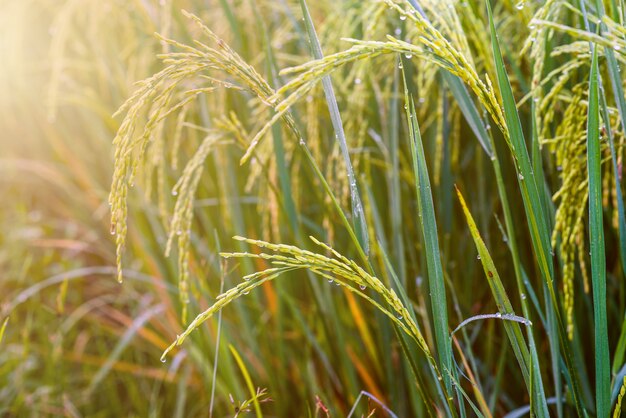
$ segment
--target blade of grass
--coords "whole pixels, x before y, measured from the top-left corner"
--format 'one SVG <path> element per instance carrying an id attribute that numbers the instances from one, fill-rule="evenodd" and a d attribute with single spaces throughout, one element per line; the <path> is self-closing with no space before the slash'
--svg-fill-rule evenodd
<path id="1" fill-rule="evenodd" d="M 620 182 L 620 174 L 617 161 L 617 154 L 614 143 L 614 137 L 610 123 L 605 123 L 604 125 L 608 139 L 612 165 L 615 179 L 615 188 L 617 204 L 618 220 L 619 251 L 620 257 L 620 261 L 622 268 L 622 272 L 626 272 L 626 222 L 623 197 Z M 612 374 L 615 375 L 623 363 L 626 346 L 626 315 L 622 324 L 620 336 L 613 358 Z M 605 95 L 600 95 L 601 113 L 603 121 L 610 121 L 610 117 Z M 605 50 L 605 56 L 607 56 L 607 63 L 610 69 L 611 65 Z M 626 126 L 622 121 L 622 126 Z"/>
<path id="2" fill-rule="evenodd" d="M 550 347 L 550 356 L 552 364 L 552 376 L 555 388 L 555 396 L 557 400 L 557 417 L 563 418 L 562 379 L 560 369 L 560 350 L 558 337 L 555 332 L 548 332 Z M 535 102 L 531 100 L 531 137 L 532 163 L 533 169 L 539 179 L 545 179 L 543 170 L 542 159 L 536 123 L 537 121 L 535 116 L 536 108 Z M 549 224 L 549 228 L 552 229 L 552 220 L 550 217 L 550 196 L 547 186 L 540 184 L 538 179 L 538 193 L 539 192 L 544 215 Z M 548 292 L 544 292 L 544 301 L 546 306 L 547 318 L 546 329 L 557 329 L 556 319 L 554 313 L 551 300 L 547 295 Z M 529 331 L 530 345 L 534 345 L 534 338 L 531 331 Z M 522 305 L 525 312 L 529 311 L 524 300 Z M 533 350 L 534 359 L 537 359 L 536 350 Z"/>
<path id="3" fill-rule="evenodd" d="M 549 417 L 543 384 L 538 363 L 535 358 L 531 358 L 519 324 L 514 322 L 504 321 L 504 327 L 518 362 L 531 397 L 534 413 L 539 417 Z M 472 216 L 461 193 L 457 187 L 457 195 L 479 255 L 489 285 L 501 315 L 515 315 L 512 305 L 490 254 L 480 234 Z"/>
<path id="4" fill-rule="evenodd" d="M 614 98 L 620 118 L 622 129 L 626 129 L 626 99 L 622 83 L 621 72 L 612 47 L 604 46 L 604 55 L 606 59 L 607 67 Z M 619 253 L 623 271 L 626 267 L 626 221 L 622 193 L 619 181 L 619 173 L 616 159 L 616 155 L 610 123 L 606 122 L 606 127 L 615 175 L 618 210 Z M 602 111 L 603 120 L 610 121 L 606 101 L 606 96 L 602 93 L 599 97 Z M 601 20 L 606 14 L 602 1 L 597 0 L 595 1 L 598 16 Z M 585 10 L 584 4 L 581 0 L 581 8 L 585 25 L 587 31 L 590 31 L 588 17 Z M 608 32 L 607 25 L 600 20 L 600 28 L 601 32 Z M 604 92 L 602 85 L 602 78 L 598 77 L 598 81 L 600 91 Z M 590 42 L 590 47 L 594 46 Z"/>
<path id="5" fill-rule="evenodd" d="M 336 138 L 340 147 L 341 151 L 346 167 L 350 190 L 354 228 L 366 256 L 369 254 L 369 234 L 362 203 L 348 148 L 344 130 L 336 98 L 334 92 L 330 76 L 328 75 L 323 77 L 322 82 L 324 92 Z M 314 58 L 319 60 L 323 58 L 323 53 L 305 0 L 300 0 L 300 4 L 302 11 Z"/>
<path id="6" fill-rule="evenodd" d="M 593 46 L 592 60 L 589 83 L 589 99 L 587 125 L 587 159 L 589 190 L 589 235 L 591 250 L 591 261 L 594 319 L 594 334 L 596 381 L 596 412 L 598 417 L 608 417 L 610 412 L 610 373 L 606 303 L 606 265 L 604 241 L 602 205 L 601 160 L 599 126 L 600 122 L 598 80 L 598 64 L 597 47 Z"/>
<path id="7" fill-rule="evenodd" d="M 391 217 L 392 236 L 394 247 L 394 259 L 401 282 L 406 286 L 406 273 L 404 251 L 404 239 L 402 221 L 402 207 L 401 190 L 399 168 L 399 157 L 400 151 L 399 140 L 400 122 L 399 101 L 400 75 L 397 65 L 394 70 L 393 93 L 389 105 L 390 110 L 389 115 L 390 122 L 389 133 L 391 169 L 388 176 Z"/>
<path id="8" fill-rule="evenodd" d="M 436 221 L 429 177 L 425 159 L 423 146 L 413 102 L 409 97 L 407 88 L 405 86 L 405 102 L 406 114 L 409 127 L 410 145 L 418 204 L 419 218 L 424 240 L 428 274 L 432 305 L 435 334 L 438 355 L 439 365 L 443 375 L 446 392 L 452 393 L 452 380 L 449 373 L 453 373 L 452 356 L 452 351 L 449 333 L 445 284 L 441 262 Z"/>
<path id="9" fill-rule="evenodd" d="M 258 399 L 257 392 L 254 387 L 249 373 L 242 359 L 235 348 L 235 347 L 229 344 L 229 348 L 239 367 L 249 391 L 252 400 L 254 405 L 255 411 L 257 418 L 262 418 L 263 415 L 260 406 Z"/>
<path id="10" fill-rule="evenodd" d="M 584 412 L 578 379 L 578 374 L 574 365 L 567 335 L 559 310 L 558 301 L 554 287 L 554 276 L 551 252 L 550 235 L 543 210 L 535 176 L 527 149 L 515 100 L 503 60 L 496 31 L 489 0 L 485 0 L 487 9 L 491 35 L 491 41 L 498 83 L 503 102 L 505 119 L 512 153 L 515 160 L 519 187 L 521 192 L 535 255 L 544 281 L 547 287 L 557 324 L 558 335 L 564 354 L 564 358 L 567 369 L 571 377 L 572 389 L 572 395 L 578 414 L 583 417 Z M 555 332 L 551 328 L 550 332 Z"/>

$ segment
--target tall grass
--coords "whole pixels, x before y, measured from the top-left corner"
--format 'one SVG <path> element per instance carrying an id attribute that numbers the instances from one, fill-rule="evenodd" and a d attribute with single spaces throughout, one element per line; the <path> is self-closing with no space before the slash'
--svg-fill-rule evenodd
<path id="1" fill-rule="evenodd" d="M 2 54 L 9 64 L 0 68 L 2 148 L 0 189 L 7 198 L 0 208 L 0 267 L 5 274 L 0 314 L 0 412 L 7 415 L 324 416 L 620 416 L 626 375 L 626 300 L 625 295 L 626 223 L 621 185 L 626 108 L 621 68 L 626 62 L 624 3 L 615 1 L 484 1 L 478 0 L 290 1 L 13 1 L 0 5 Z"/>

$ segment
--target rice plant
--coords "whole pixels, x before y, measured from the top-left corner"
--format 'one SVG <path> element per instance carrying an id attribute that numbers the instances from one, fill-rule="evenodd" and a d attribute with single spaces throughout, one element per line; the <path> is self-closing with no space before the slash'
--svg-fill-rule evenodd
<path id="1" fill-rule="evenodd" d="M 626 385 L 626 223 L 621 185 L 626 111 L 622 66 L 626 64 L 625 8 L 623 1 L 413 0 L 323 1 L 153 0 L 139 1 L 9 0 L 0 8 L 2 51 L 10 63 L 0 70 L 0 125 L 4 134 L 0 188 L 9 199 L 0 208 L 0 266 L 6 273 L 0 310 L 0 412 L 8 415 L 269 416 L 620 417 Z"/>

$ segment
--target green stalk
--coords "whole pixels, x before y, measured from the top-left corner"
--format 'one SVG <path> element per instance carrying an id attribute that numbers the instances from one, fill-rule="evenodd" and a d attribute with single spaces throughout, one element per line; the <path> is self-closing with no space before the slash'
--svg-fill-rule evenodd
<path id="1" fill-rule="evenodd" d="M 530 354 L 523 336 L 519 323 L 504 320 L 504 327 L 530 393 L 532 409 L 538 417 L 549 417 L 545 396 L 532 335 L 529 327 L 528 333 L 533 355 Z M 501 281 L 492 258 L 485 244 L 480 235 L 477 227 L 461 193 L 457 188 L 457 194 L 467 221 L 490 287 L 499 311 L 503 315 L 514 315 L 515 313 L 505 288 Z M 524 309 L 526 316 L 528 309 Z"/>
<path id="2" fill-rule="evenodd" d="M 445 283 L 441 261 L 436 221 L 429 177 L 426 164 L 422 141 L 412 99 L 409 99 L 408 91 L 405 87 L 405 97 L 410 138 L 410 145 L 418 204 L 420 225 L 423 233 L 431 299 L 434 325 L 439 364 L 443 377 L 446 391 L 452 394 L 452 382 L 451 373 L 455 373 L 452 361 L 452 351 L 449 333 Z M 459 397 L 459 402 L 462 402 L 462 397 Z"/>
<path id="3" fill-rule="evenodd" d="M 590 236 L 592 283 L 594 307 L 594 333 L 596 384 L 596 412 L 598 417 L 605 418 L 609 416 L 610 410 L 610 366 L 608 342 L 608 332 L 606 306 L 606 265 L 604 241 L 602 203 L 601 162 L 599 123 L 598 62 L 597 47 L 593 46 L 592 60 L 589 84 L 589 98 L 587 128 L 587 160 L 589 187 L 589 231 Z"/>
<path id="4" fill-rule="evenodd" d="M 553 268 L 551 252 L 550 235 L 541 202 L 534 171 L 531 163 L 526 145 L 516 104 L 503 60 L 489 2 L 486 0 L 491 36 L 491 40 L 499 88 L 503 101 L 505 119 L 510 141 L 510 147 L 515 161 L 519 187 L 521 192 L 535 255 L 544 281 L 547 286 L 556 319 L 559 338 L 564 352 L 565 363 L 571 377 L 573 396 L 578 414 L 582 416 L 584 412 L 579 386 L 578 375 L 573 363 L 572 356 L 565 328 L 559 311 L 559 307 L 553 281 Z"/>
<path id="5" fill-rule="evenodd" d="M 357 236 L 366 255 L 369 255 L 369 234 L 362 203 L 350 156 L 338 106 L 330 76 L 327 75 L 322 78 L 322 83 L 330 115 L 336 138 L 339 144 L 347 171 L 351 197 L 353 222 Z M 318 60 L 324 58 L 323 53 L 305 0 L 300 0 L 300 4 L 302 11 L 314 58 Z"/>

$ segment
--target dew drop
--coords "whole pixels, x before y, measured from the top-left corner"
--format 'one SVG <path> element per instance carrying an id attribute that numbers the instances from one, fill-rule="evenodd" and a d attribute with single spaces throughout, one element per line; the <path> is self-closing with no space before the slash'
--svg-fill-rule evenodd
<path id="1" fill-rule="evenodd" d="M 481 256 L 479 255 L 477 255 L 477 260 L 480 260 L 481 258 Z"/>
<path id="2" fill-rule="evenodd" d="M 335 281 L 332 279 L 328 279 L 328 283 L 332 283 Z"/>
<path id="3" fill-rule="evenodd" d="M 354 83 L 358 85 L 361 84 L 362 80 L 359 78 L 355 78 Z"/>
<path id="4" fill-rule="evenodd" d="M 525 7 L 525 3 L 524 1 L 520 1 L 520 2 L 515 5 L 517 6 L 515 6 L 517 10 L 521 10 Z"/>
<path id="5" fill-rule="evenodd" d="M 405 15 L 401 15 L 400 18 L 400 20 L 404 21 L 404 19 L 405 21 L 407 17 Z"/>
<path id="6" fill-rule="evenodd" d="M 398 314 L 397 317 L 398 320 L 402 320 L 403 318 L 404 317 L 400 314 Z"/>
<path id="7" fill-rule="evenodd" d="M 173 189 L 171 193 L 173 196 L 177 196 L 178 195 L 178 191 L 175 189 Z"/>
<path id="8" fill-rule="evenodd" d="M 366 289 L 366 285 L 363 285 L 363 284 L 359 286 L 360 290 L 363 291 Z"/>
<path id="9" fill-rule="evenodd" d="M 405 58 L 410 59 L 411 59 L 413 55 L 409 53 L 406 53 L 405 56 Z"/>
<path id="10" fill-rule="evenodd" d="M 518 177 L 520 181 L 523 181 L 524 179 L 524 177 L 522 173 L 519 173 Z"/>
<path id="11" fill-rule="evenodd" d="M 524 300 L 526 299 L 526 294 L 522 293 L 521 295 L 521 299 Z"/>
<path id="12" fill-rule="evenodd" d="M 502 316 L 503 315 L 499 312 L 498 311 L 495 315 L 497 318 L 501 318 Z"/>

